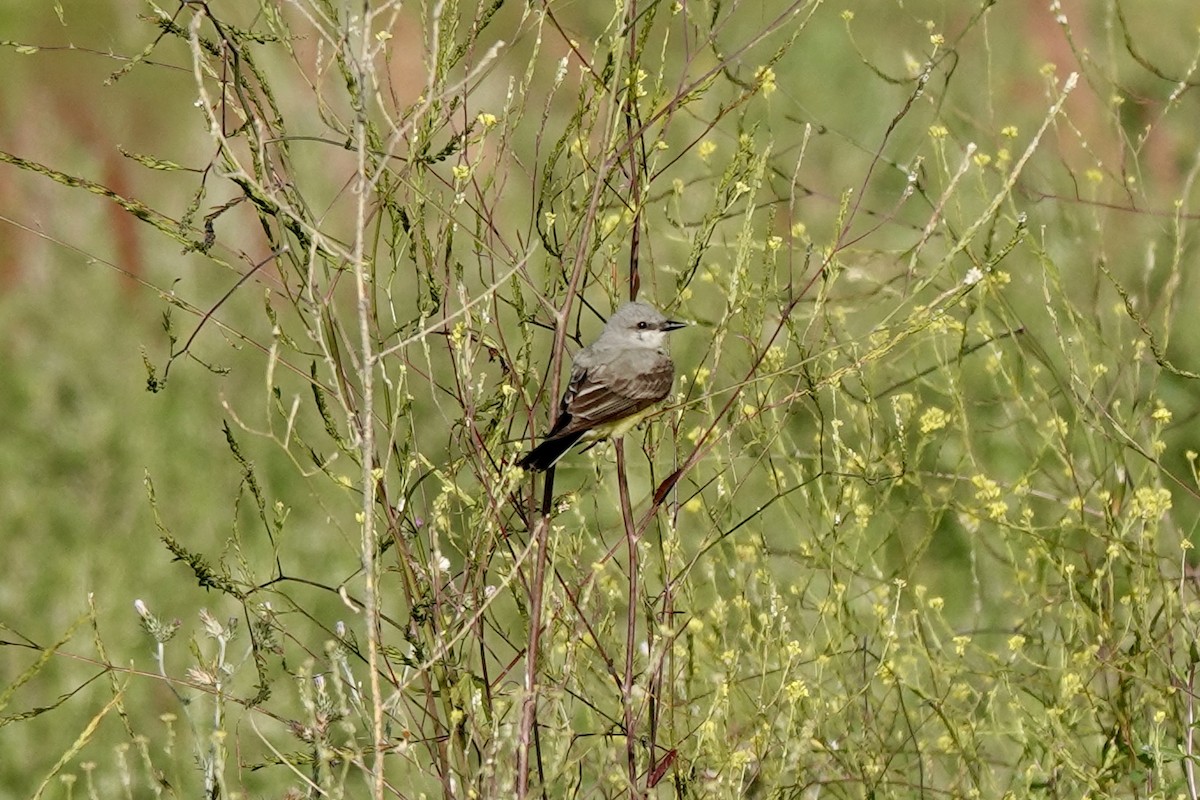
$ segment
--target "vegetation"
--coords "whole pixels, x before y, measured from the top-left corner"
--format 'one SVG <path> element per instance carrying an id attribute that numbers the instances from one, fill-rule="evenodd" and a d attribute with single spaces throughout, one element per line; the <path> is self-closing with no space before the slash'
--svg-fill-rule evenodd
<path id="1" fill-rule="evenodd" d="M 1195 304 L 1199 18 L 1192 3 L 820 3 L 357 3 L 212 0 L 145 12 L 24 3 L 1 15 L 9 113 L 0 142 L 3 365 L 0 521 L 8 567 L 0 596 L 0 783 L 6 796 L 567 797 L 1198 797 L 1194 742 L 1197 648 L 1195 383 L 1200 356 L 1185 315 Z M 569 455 L 546 477 L 513 466 L 548 424 L 574 350 L 595 337 L 609 311 L 634 295 L 696 324 L 672 336 L 677 386 L 659 413 L 619 442 Z"/>

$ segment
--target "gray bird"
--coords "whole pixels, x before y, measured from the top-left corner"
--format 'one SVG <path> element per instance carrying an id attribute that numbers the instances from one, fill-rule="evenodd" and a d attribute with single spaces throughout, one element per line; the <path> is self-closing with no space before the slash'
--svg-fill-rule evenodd
<path id="1" fill-rule="evenodd" d="M 572 447 L 580 442 L 621 436 L 651 412 L 653 406 L 670 394 L 675 368 L 666 347 L 666 333 L 685 327 L 687 323 L 669 320 L 653 307 L 643 302 L 630 302 L 621 306 L 610 318 L 598 339 L 575 355 L 569 384 L 561 400 L 558 420 L 543 441 L 518 462 L 519 466 L 532 471 L 548 470 Z"/>

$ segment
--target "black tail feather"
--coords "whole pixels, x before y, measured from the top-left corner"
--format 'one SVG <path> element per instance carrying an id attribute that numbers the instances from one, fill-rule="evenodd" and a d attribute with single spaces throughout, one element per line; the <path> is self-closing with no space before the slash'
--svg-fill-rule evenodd
<path id="1" fill-rule="evenodd" d="M 584 435 L 585 431 L 578 431 L 567 435 L 548 438 L 538 445 L 518 462 L 518 466 L 530 471 L 544 471 L 551 467 L 572 447 L 579 442 Z"/>

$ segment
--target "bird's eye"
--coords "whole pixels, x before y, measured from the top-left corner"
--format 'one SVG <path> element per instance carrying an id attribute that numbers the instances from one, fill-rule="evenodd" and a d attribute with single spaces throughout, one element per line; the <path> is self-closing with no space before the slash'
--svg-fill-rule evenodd
<path id="1" fill-rule="evenodd" d="M 645 329 L 648 327 L 648 323 L 644 321 L 640 321 L 636 326 L 640 329 Z"/>

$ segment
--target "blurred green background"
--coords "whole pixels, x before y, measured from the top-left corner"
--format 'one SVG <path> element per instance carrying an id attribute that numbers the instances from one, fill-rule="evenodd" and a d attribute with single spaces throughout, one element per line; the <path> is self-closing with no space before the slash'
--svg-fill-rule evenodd
<path id="1" fill-rule="evenodd" d="M 1043 1 L 988 4 L 931 1 L 798 6 L 809 23 L 774 65 L 775 91 L 725 116 L 717 92 L 698 103 L 692 122 L 663 132 L 668 153 L 687 152 L 701 137 L 715 142 L 718 167 L 746 132 L 776 143 L 766 185 L 786 199 L 794 165 L 800 219 L 775 218 L 759 232 L 783 235 L 794 250 L 755 287 L 780 286 L 788 272 L 801 277 L 806 237 L 817 257 L 857 203 L 835 300 L 853 312 L 845 330 L 866 341 L 907 288 L 906 257 L 971 143 L 992 167 L 1015 161 L 1047 115 L 1055 82 L 1080 71 L 1080 82 L 1029 164 L 1003 213 L 1026 218 L 1029 245 L 1000 267 L 1011 275 L 1004 318 L 1024 325 L 1022 343 L 1031 395 L 1076 423 L 1072 436 L 1101 438 L 1089 466 L 1119 488 L 1127 471 L 1147 465 L 1129 438 L 1087 427 L 1095 418 L 1148 415 L 1159 399 L 1173 412 L 1161 458 L 1183 539 L 1194 538 L 1195 487 L 1186 453 L 1199 447 L 1195 380 L 1159 369 L 1101 265 L 1122 283 L 1173 365 L 1197 371 L 1200 359 L 1189 311 L 1199 301 L 1194 273 L 1200 107 L 1194 90 L 1199 12 L 1194 3 L 1063 2 L 1061 24 Z M 197 609 L 216 601 L 160 543 L 144 481 L 152 479 L 163 522 L 187 548 L 218 557 L 235 534 L 258 559 L 279 552 L 284 573 L 335 586 L 358 569 L 357 530 L 330 506 L 335 488 L 306 479 L 281 450 L 239 428 L 262 429 L 272 416 L 263 375 L 272 328 L 263 314 L 266 274 L 237 291 L 216 316 L 240 336 L 209 323 L 161 393 L 147 392 L 147 359 L 160 371 L 170 348 L 162 322 L 169 292 L 204 310 L 221 300 L 240 275 L 184 248 L 104 198 L 7 163 L 0 166 L 0 555 L 6 565 L 0 587 L 0 686 L 13 683 L 35 658 L 26 640 L 48 647 L 94 602 L 99 633 L 113 662 L 153 672 L 150 644 L 132 607 L 140 597 L 162 618 L 193 622 Z M 177 38 L 165 38 L 144 62 L 114 81 L 110 76 L 157 37 L 150 6 L 132 2 L 15 0 L 0 10 L 0 151 L 99 183 L 178 220 L 202 182 L 213 181 L 200 215 L 234 195 L 202 171 L 214 146 L 196 109 L 190 55 Z M 886 515 L 843 540 L 851 561 L 912 567 L 908 574 L 950 598 L 954 622 L 991 618 L 965 606 L 975 587 L 1007 579 L 978 572 L 969 534 L 919 486 L 896 487 Z M 0 727 L 0 781 L 9 797 L 28 795 L 112 692 L 107 679 L 84 682 L 101 671 L 86 627 L 0 713 L 48 705 L 84 685 L 52 713 Z M 1029 463 L 1026 436 L 1046 419 L 979 403 L 968 442 L 917 450 L 932 475 L 956 459 L 997 464 L 1013 484 L 1071 471 L 1051 458 Z M 509 45 L 475 89 L 480 108 L 498 108 L 541 44 L 535 86 L 549 87 L 565 43 L 534 41 L 518 7 L 508 3 L 493 22 Z M 648 296 L 669 303 L 689 253 L 691 228 L 661 210 L 644 244 Z M 328 208 L 331 231 L 348 223 L 347 159 L 299 142 L 294 161 L 314 208 Z M 549 148 L 525 129 L 504 150 L 531 178 L 508 186 L 494 222 L 529 232 L 538 214 L 533 179 Z M 409 103 L 424 89 L 422 21 L 407 9 L 397 16 L 388 90 Z M 287 541 L 272 549 L 256 526 L 242 471 L 222 431 L 232 427 L 270 499 L 288 506 Z M 297 134 L 324 135 L 304 77 L 276 52 L 262 63 Z M 846 378 L 844 389 L 880 388 L 955 358 L 922 341 Z M 797 583 L 825 580 L 795 569 L 794 509 L 785 503 L 761 518 L 778 574 Z M 255 226 L 217 220 L 221 254 L 231 262 L 258 263 L 270 250 Z M 918 400 L 947 408 L 994 378 L 981 357 L 961 359 L 957 391 L 918 390 Z M 697 280 L 677 310 L 713 326 L 727 285 Z M 567 29 L 586 42 L 606 26 L 611 8 L 553 4 Z M 771 25 L 789 5 L 738 7 L 723 42 Z M 693 370 L 713 357 L 708 327 L 677 338 L 675 360 Z M 716 55 L 671 41 L 663 60 L 692 75 L 717 64 Z M 954 51 L 906 113 L 912 77 L 931 50 Z M 584 470 L 561 477 L 563 488 L 583 490 L 584 516 L 612 514 L 608 497 L 586 495 L 593 476 Z M 446 462 L 458 451 L 451 435 L 422 424 L 424 453 Z M 336 600 L 316 592 L 302 602 L 326 630 L 345 613 Z M 973 220 L 988 192 L 950 194 L 946 217 Z M 778 422 L 807 453 L 821 427 L 804 415 Z M 732 226 L 719 235 L 704 263 L 719 272 L 735 245 Z M 737 62 L 741 81 L 783 41 L 776 36 Z M 1075 385 L 1094 365 L 1105 365 L 1121 391 Z M 171 712 L 175 702 L 164 685 L 141 682 L 136 693 Z M 689 189 L 677 201 L 680 217 L 697 217 L 699 179 L 685 174 Z M 929 187 L 927 203 L 900 203 L 910 171 Z M 617 238 L 596 274 L 624 269 L 627 241 Z M 734 462 L 760 444 L 750 438 L 728 442 L 715 456 Z M 747 366 L 753 330 L 730 346 L 729 363 Z M 574 109 L 548 103 L 547 128 L 554 136 Z M 186 171 L 152 170 L 125 153 L 181 163 Z M 174 310 L 175 335 L 186 340 L 200 320 Z M 263 9 L 223 7 L 222 11 L 251 25 Z M 397 284 L 397 306 L 415 306 L 417 291 Z M 316 41 L 302 39 L 293 46 L 316 62 Z M 825 395 L 806 414 L 837 413 Z M 421 422 L 442 422 L 441 409 L 420 408 Z M 123 740 L 110 718 L 102 735 Z M 320 628 L 305 645 L 319 651 Z M 892 445 L 878 441 L 881 465 Z M 681 430 L 707 423 L 698 413 Z M 952 235 L 930 248 L 944 253 Z M 1056 375 L 1040 385 L 1038 368 Z M 717 376 L 728 387 L 735 369 Z"/>

